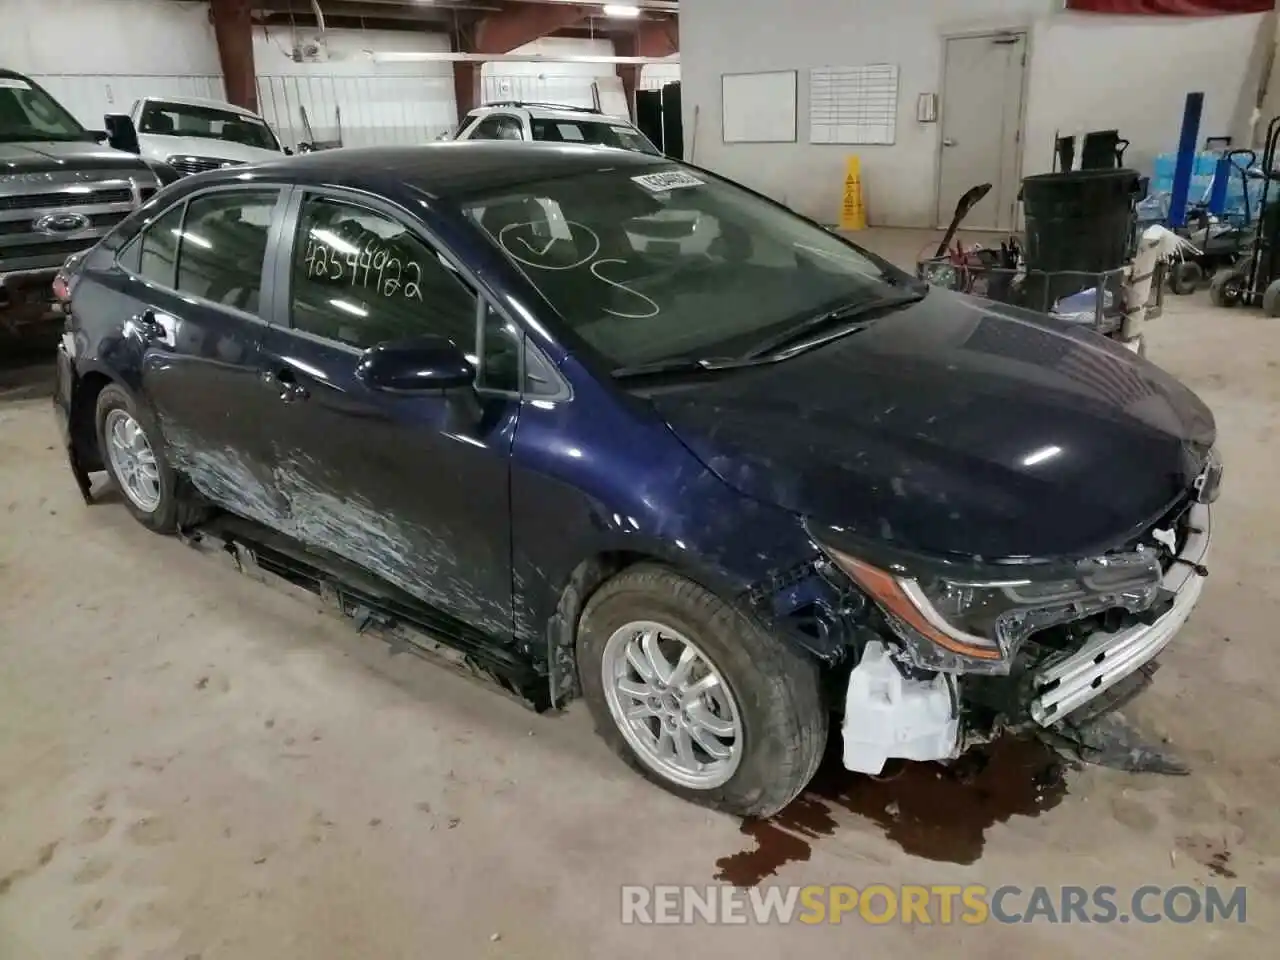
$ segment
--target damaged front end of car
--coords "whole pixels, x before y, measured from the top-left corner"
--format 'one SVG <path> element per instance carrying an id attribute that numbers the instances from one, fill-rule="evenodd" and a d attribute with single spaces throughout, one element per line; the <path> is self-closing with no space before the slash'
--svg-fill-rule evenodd
<path id="1" fill-rule="evenodd" d="M 1074 758 L 1134 770 L 1185 772 L 1165 746 L 1150 746 L 1118 716 L 1118 709 L 1149 684 L 1157 658 L 1189 617 L 1204 584 L 1211 533 L 1211 502 L 1216 498 L 1223 468 L 1212 452 L 1194 485 L 1161 517 L 1123 545 L 1095 556 L 1074 559 L 996 562 L 933 558 L 852 536 L 838 526 L 806 524 L 817 554 L 811 568 L 819 599 L 795 607 L 805 589 L 794 585 L 783 592 L 793 610 L 789 629 L 840 635 L 850 653 L 848 670 L 833 671 L 842 689 L 833 691 L 833 701 L 842 708 L 843 760 L 850 770 L 878 775 L 890 759 L 948 761 L 1004 732 L 1038 734 Z"/>

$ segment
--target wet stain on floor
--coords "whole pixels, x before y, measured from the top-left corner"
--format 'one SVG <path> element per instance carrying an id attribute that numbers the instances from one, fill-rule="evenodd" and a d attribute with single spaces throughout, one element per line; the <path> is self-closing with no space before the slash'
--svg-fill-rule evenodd
<path id="1" fill-rule="evenodd" d="M 716 879 L 743 887 L 756 885 L 787 864 L 810 860 L 813 841 L 836 835 L 841 810 L 871 820 L 908 854 L 926 859 L 968 864 L 981 857 L 987 828 L 1015 816 L 1034 816 L 1059 804 L 1066 794 L 1065 765 L 1053 750 L 1039 741 L 1006 737 L 973 751 L 949 765 L 892 761 L 881 776 L 872 777 L 847 771 L 841 763 L 838 735 L 809 788 L 786 808 L 767 820 L 745 820 L 740 831 L 753 841 L 752 847 L 717 860 Z M 846 821 L 845 828 L 858 829 Z"/>

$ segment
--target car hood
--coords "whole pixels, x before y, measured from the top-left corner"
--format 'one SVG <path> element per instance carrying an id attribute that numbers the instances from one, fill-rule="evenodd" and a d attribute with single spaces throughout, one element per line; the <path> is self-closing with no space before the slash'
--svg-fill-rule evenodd
<path id="1" fill-rule="evenodd" d="M 1123 543 L 1153 521 L 1191 486 L 1216 435 L 1212 414 L 1196 396 L 1167 373 L 1120 346 L 1084 330 L 1031 313 L 935 289 L 919 302 L 875 321 L 867 328 L 781 362 L 715 375 L 645 392 L 657 411 L 704 464 L 741 492 L 840 528 L 845 534 L 935 554 L 995 559 L 1082 556 Z"/>
<path id="2" fill-rule="evenodd" d="M 281 152 L 259 148 L 235 142 L 206 137 L 184 137 L 159 134 L 139 134 L 139 143 L 145 155 L 154 159 L 167 162 L 169 157 L 180 156 L 203 157 L 241 163 L 258 163 L 280 159 L 285 155 Z"/>
<path id="3" fill-rule="evenodd" d="M 32 142 L 0 143 L 0 184 L 7 177 L 18 175 L 52 173 L 82 170 L 124 170 L 135 171 L 146 167 L 137 156 L 87 141 L 53 142 L 36 141 Z"/>

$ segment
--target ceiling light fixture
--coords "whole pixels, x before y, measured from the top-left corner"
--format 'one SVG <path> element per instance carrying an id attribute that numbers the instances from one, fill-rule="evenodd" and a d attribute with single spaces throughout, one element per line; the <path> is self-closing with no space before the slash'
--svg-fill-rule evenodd
<path id="1" fill-rule="evenodd" d="M 641 12 L 639 6 L 627 5 L 607 4 L 603 6 L 603 12 L 606 17 L 619 18 L 638 18 Z"/>

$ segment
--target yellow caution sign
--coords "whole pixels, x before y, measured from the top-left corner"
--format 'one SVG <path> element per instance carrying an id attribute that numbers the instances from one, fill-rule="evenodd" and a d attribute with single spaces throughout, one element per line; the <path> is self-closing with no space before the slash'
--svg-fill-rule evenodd
<path id="1" fill-rule="evenodd" d="M 867 225 L 860 170 L 860 158 L 852 154 L 847 160 L 839 222 L 839 229 L 853 231 L 865 229 Z"/>

